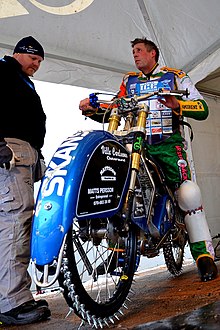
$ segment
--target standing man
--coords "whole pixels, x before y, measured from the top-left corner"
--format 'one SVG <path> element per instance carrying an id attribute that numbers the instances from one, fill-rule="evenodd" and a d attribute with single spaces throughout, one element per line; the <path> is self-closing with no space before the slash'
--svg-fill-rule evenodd
<path id="1" fill-rule="evenodd" d="M 40 99 L 30 78 L 39 68 L 41 63 L 44 59 L 44 50 L 38 41 L 32 37 L 28 36 L 20 40 L 15 47 L 13 56 L 5 56 L 0 61 L 0 89 L 1 109 L 0 132 L 0 259 L 0 325 L 16 325 L 27 324 L 47 319 L 50 315 L 47 302 L 43 300 L 35 301 L 30 290 L 31 279 L 27 270 L 30 259 L 30 239 L 31 225 L 34 206 L 34 182 L 41 179 L 41 162 L 42 156 L 41 151 L 44 141 L 46 116 L 43 110 Z"/>
<path id="2" fill-rule="evenodd" d="M 200 120 L 205 120 L 208 115 L 208 105 L 195 87 L 187 74 L 181 70 L 165 67 L 160 68 L 158 63 L 159 55 L 159 49 L 153 42 L 144 38 L 137 38 L 131 42 L 135 64 L 137 68 L 141 72 L 130 72 L 125 75 L 122 82 L 118 93 L 118 97 L 146 94 L 162 88 L 176 89 L 183 90 L 188 89 L 190 94 L 188 98 L 179 99 L 174 96 L 170 95 L 158 100 L 152 99 L 149 101 L 150 113 L 146 129 L 147 133 L 147 141 L 146 146 L 147 152 L 151 154 L 163 169 L 169 186 L 175 191 L 176 197 L 180 207 L 185 213 L 185 223 L 189 237 L 191 253 L 197 265 L 199 274 L 202 281 L 208 281 L 216 278 L 218 271 L 214 261 L 214 251 L 210 234 L 202 202 L 200 190 L 197 184 L 191 181 L 191 175 L 184 146 L 184 139 L 181 134 L 180 129 L 183 117 L 188 117 Z M 81 101 L 79 107 L 82 112 L 92 109 L 88 98 Z M 89 114 L 90 118 L 100 122 L 102 118 L 98 109 L 93 109 L 93 115 Z"/>

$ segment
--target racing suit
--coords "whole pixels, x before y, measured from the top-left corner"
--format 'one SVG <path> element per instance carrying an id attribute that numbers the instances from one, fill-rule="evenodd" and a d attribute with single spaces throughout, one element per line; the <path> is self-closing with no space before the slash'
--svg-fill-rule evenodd
<path id="1" fill-rule="evenodd" d="M 197 184 L 191 181 L 191 174 L 186 152 L 185 147 L 185 141 L 181 133 L 182 121 L 183 117 L 193 118 L 197 120 L 205 120 L 208 115 L 208 105 L 195 87 L 187 74 L 181 70 L 165 67 L 160 68 L 158 64 L 150 74 L 146 76 L 142 73 L 130 72 L 125 75 L 122 82 L 117 96 L 119 97 L 145 94 L 160 89 L 158 88 L 184 90 L 188 89 L 189 93 L 188 99 L 185 96 L 178 100 L 179 108 L 174 110 L 168 109 L 156 99 L 153 98 L 147 101 L 150 108 L 150 114 L 148 118 L 146 130 L 146 152 L 153 156 L 163 169 L 168 184 L 175 192 L 176 197 L 180 207 L 185 213 L 185 223 L 189 237 L 191 253 L 194 259 L 198 261 L 200 257 L 207 256 L 214 259 L 214 251 L 208 226 L 202 204 L 200 190 Z M 102 121 L 101 111 L 97 110 L 96 114 L 89 118 L 93 119 L 97 121 Z"/>

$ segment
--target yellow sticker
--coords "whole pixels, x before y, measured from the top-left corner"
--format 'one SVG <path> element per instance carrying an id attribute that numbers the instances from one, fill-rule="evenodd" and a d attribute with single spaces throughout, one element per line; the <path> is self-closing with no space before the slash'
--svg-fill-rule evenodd
<path id="1" fill-rule="evenodd" d="M 128 280 L 128 276 L 126 275 L 122 275 L 120 279 L 120 280 L 124 280 L 124 281 Z"/>
<path id="2" fill-rule="evenodd" d="M 181 110 L 185 112 L 188 111 L 203 111 L 204 109 L 202 102 L 198 101 L 194 102 L 196 101 L 183 101 L 179 100 L 179 103 L 181 107 Z"/>

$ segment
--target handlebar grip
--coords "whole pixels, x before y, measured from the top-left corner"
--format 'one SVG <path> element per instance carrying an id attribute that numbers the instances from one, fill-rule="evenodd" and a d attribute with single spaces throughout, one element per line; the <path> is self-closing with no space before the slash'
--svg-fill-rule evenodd
<path id="1" fill-rule="evenodd" d="M 170 93 L 177 94 L 177 95 L 180 94 L 181 96 L 181 94 L 187 97 L 190 95 L 188 88 L 185 89 L 187 90 L 171 90 Z"/>
<path id="2" fill-rule="evenodd" d="M 183 95 L 187 97 L 190 95 L 188 88 L 185 89 L 187 90 L 167 90 L 162 88 L 158 90 L 158 94 L 160 95 L 160 92 L 162 96 L 163 94 L 166 95 L 166 94 L 169 95 L 174 95 L 178 96 L 179 95 Z"/>

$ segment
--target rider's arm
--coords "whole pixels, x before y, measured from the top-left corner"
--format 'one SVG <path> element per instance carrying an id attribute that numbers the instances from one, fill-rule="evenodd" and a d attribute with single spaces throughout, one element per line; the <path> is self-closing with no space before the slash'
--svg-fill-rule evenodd
<path id="1" fill-rule="evenodd" d="M 102 123 L 104 118 L 104 122 L 107 123 L 110 115 L 110 111 L 106 111 L 109 109 L 109 105 L 104 103 L 101 103 L 99 108 L 95 108 L 90 105 L 90 99 L 88 98 L 85 99 L 80 101 L 79 108 L 81 111 L 82 109 L 82 114 L 86 116 L 91 118 L 93 120 Z M 126 87 L 123 78 L 123 80 L 120 86 L 119 91 L 117 94 L 117 97 L 122 97 L 126 95 Z"/>
<path id="2" fill-rule="evenodd" d="M 176 79 L 177 89 L 183 89 L 183 90 L 187 88 L 190 94 L 189 94 L 188 98 L 184 97 L 180 100 L 178 100 L 179 105 L 179 109 L 177 109 L 177 111 L 181 116 L 188 117 L 198 120 L 205 120 L 208 116 L 208 106 L 206 102 L 202 96 L 196 88 L 187 74 L 183 76 L 185 77 L 177 77 Z"/>
<path id="3" fill-rule="evenodd" d="M 81 110 L 83 115 L 87 117 L 89 117 L 93 120 L 97 121 L 98 122 L 103 122 L 103 118 L 105 110 L 102 110 L 102 108 L 101 104 L 99 108 L 95 108 L 91 106 L 89 98 L 84 98 L 86 99 L 81 100 L 79 105 L 79 109 Z M 105 106 L 104 104 L 103 106 Z"/>

